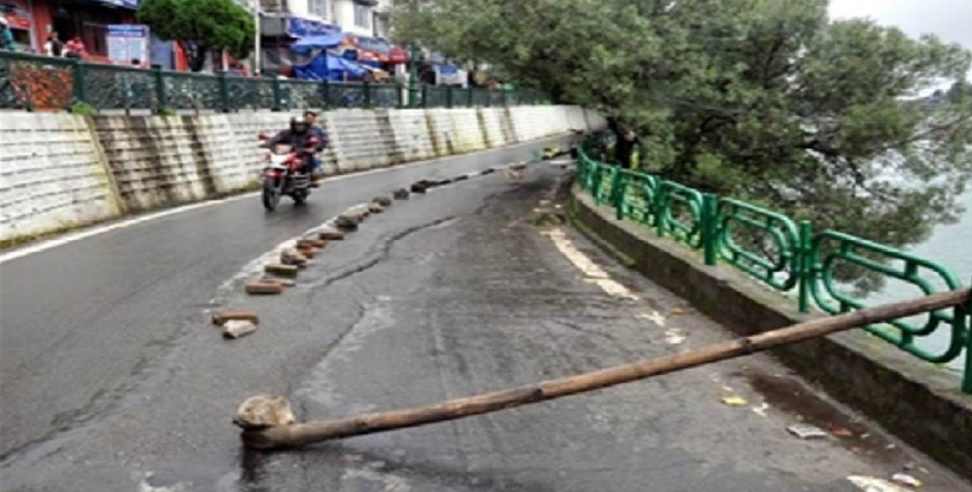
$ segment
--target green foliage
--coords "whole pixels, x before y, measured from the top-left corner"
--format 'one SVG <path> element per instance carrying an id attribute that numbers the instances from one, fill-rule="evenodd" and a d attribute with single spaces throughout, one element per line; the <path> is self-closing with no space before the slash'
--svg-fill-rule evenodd
<path id="1" fill-rule="evenodd" d="M 167 117 L 175 116 L 178 114 L 172 108 L 166 107 L 162 107 L 164 108 L 160 108 L 157 112 L 158 116 Z"/>
<path id="2" fill-rule="evenodd" d="M 643 168 L 703 190 L 760 202 L 798 218 L 811 219 L 818 228 L 833 228 L 900 247 L 923 239 L 935 224 L 956 218 L 956 200 L 972 174 L 972 99 L 959 84 L 944 104 L 931 106 L 915 103 L 945 81 L 965 80 L 972 58 L 969 52 L 931 36 L 912 40 L 896 28 L 881 27 L 868 20 L 831 21 L 827 14 L 828 0 L 553 0 L 526 2 L 516 0 L 428 0 L 396 2 L 393 24 L 398 41 L 418 43 L 457 59 L 491 64 L 527 86 L 542 89 L 560 101 L 592 107 L 639 131 Z"/>
<path id="3" fill-rule="evenodd" d="M 236 58 L 243 58 L 248 56 L 254 44 L 255 26 L 252 15 L 232 0 L 142 0 L 137 11 L 138 20 L 150 26 L 154 33 L 162 38 L 178 41 L 186 51 L 190 59 L 190 65 L 193 71 L 202 70 L 207 54 L 212 50 L 220 51 L 227 50 Z"/>
<path id="4" fill-rule="evenodd" d="M 96 108 L 88 103 L 80 101 L 73 103 L 69 110 L 70 113 L 83 116 L 95 116 L 98 112 Z"/>

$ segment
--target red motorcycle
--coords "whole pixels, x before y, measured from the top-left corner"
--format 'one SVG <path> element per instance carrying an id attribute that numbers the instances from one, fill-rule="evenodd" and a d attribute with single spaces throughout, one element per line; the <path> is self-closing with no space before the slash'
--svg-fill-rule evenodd
<path id="1" fill-rule="evenodd" d="M 311 174 L 306 172 L 305 163 L 311 159 L 318 144 L 312 137 L 308 142 L 305 149 L 295 149 L 288 145 L 279 144 L 269 149 L 267 156 L 267 164 L 262 173 L 262 199 L 264 207 L 271 212 L 275 210 L 279 203 L 282 196 L 290 196 L 298 207 L 306 202 L 313 184 Z M 258 137 L 263 141 L 266 148 L 267 135 L 262 134 Z"/>

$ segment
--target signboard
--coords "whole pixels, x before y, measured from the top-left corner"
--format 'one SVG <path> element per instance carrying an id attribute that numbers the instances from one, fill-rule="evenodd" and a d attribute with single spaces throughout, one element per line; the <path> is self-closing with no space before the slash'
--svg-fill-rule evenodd
<path id="1" fill-rule="evenodd" d="M 106 37 L 109 59 L 118 64 L 131 64 L 132 60 L 139 60 L 142 65 L 148 65 L 149 61 L 150 33 L 148 27 L 143 25 L 122 24 L 118 25 L 108 25 Z"/>

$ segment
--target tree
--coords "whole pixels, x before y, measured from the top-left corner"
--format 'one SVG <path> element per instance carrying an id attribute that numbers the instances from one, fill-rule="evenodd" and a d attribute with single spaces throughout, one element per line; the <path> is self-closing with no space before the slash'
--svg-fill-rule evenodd
<path id="1" fill-rule="evenodd" d="M 252 16 L 243 8 L 231 0 L 142 0 L 137 12 L 138 21 L 148 24 L 160 38 L 177 41 L 187 54 L 191 71 L 202 71 L 208 53 L 212 50 L 220 51 L 226 50 L 236 58 L 244 58 L 249 55 L 254 43 L 255 27 Z"/>
<path id="2" fill-rule="evenodd" d="M 638 131 L 642 141 L 642 165 L 653 172 L 704 190 L 760 203 L 800 219 L 811 219 L 818 229 L 834 228 L 898 247 L 923 240 L 935 224 L 956 218 L 956 199 L 972 175 L 972 104 L 955 102 L 930 108 L 911 102 L 946 80 L 964 80 L 970 66 L 971 53 L 930 36 L 912 40 L 896 28 L 881 27 L 868 20 L 831 21 L 827 16 L 827 0 L 483 0 L 430 0 L 396 3 L 393 27 L 399 40 L 417 42 L 457 59 L 477 60 L 499 66 L 524 83 L 544 90 L 561 101 L 592 107 Z"/>

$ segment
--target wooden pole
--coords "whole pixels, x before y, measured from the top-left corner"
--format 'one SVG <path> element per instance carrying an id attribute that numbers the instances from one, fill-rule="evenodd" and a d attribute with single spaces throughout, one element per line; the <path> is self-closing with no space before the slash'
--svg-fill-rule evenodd
<path id="1" fill-rule="evenodd" d="M 452 400 L 429 406 L 370 414 L 327 421 L 310 422 L 243 432 L 242 436 L 245 446 L 256 449 L 266 449 L 295 447 L 317 442 L 453 420 L 590 391 L 742 356 L 784 345 L 808 340 L 847 330 L 958 305 L 969 302 L 972 291 L 952 291 L 917 299 L 885 305 L 831 317 L 821 318 L 780 329 L 732 341 L 715 344 L 685 353 L 658 358 L 501 391 Z"/>

